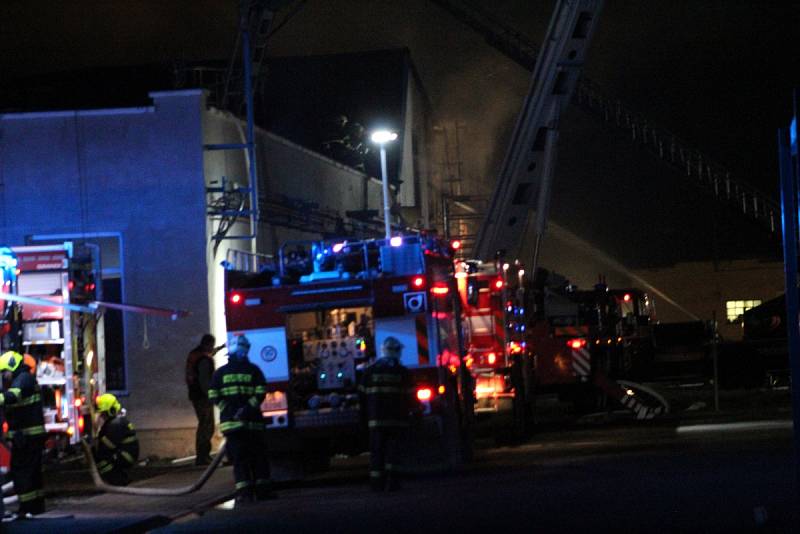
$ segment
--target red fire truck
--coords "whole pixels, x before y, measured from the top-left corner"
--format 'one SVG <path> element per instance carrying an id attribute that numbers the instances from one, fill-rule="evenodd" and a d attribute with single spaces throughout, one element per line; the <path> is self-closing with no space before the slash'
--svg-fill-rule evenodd
<path id="1" fill-rule="evenodd" d="M 518 263 L 512 264 L 485 263 L 475 260 L 457 260 L 455 272 L 462 304 L 466 349 L 466 365 L 471 371 L 475 380 L 476 414 L 479 418 L 491 418 L 497 438 L 508 435 L 502 430 L 513 430 L 523 434 L 532 414 L 534 377 L 534 355 L 526 335 L 530 314 L 526 306 L 528 291 L 524 268 Z"/>
<path id="2" fill-rule="evenodd" d="M 631 381 L 639 379 L 646 371 L 651 362 L 652 350 L 650 330 L 655 318 L 652 302 L 646 293 L 633 288 L 610 290 L 601 282 L 591 290 L 579 290 L 557 275 L 540 270 L 537 274 L 534 304 L 530 307 L 535 311 L 532 323 L 527 332 L 527 340 L 535 352 L 536 386 L 537 393 L 555 393 L 572 401 L 580 411 L 604 408 L 609 398 L 635 413 L 637 418 L 649 419 L 668 410 L 668 404 L 658 394 L 646 387 Z"/>
<path id="3" fill-rule="evenodd" d="M 333 453 L 364 450 L 366 431 L 357 387 L 361 371 L 371 360 L 387 336 L 393 336 L 403 343 L 402 363 L 409 368 L 416 385 L 416 396 L 425 415 L 416 426 L 420 457 L 435 450 L 440 452 L 439 462 L 457 463 L 469 455 L 469 429 L 473 408 L 471 379 L 462 353 L 459 324 L 460 306 L 453 274 L 453 252 L 446 242 L 422 234 L 379 240 L 328 242 L 290 242 L 282 245 L 276 258 L 261 258 L 245 253 L 233 253 L 226 264 L 226 309 L 228 338 L 244 334 L 251 342 L 250 360 L 262 369 L 270 388 L 261 408 L 267 421 L 273 459 L 297 460 L 315 458 L 323 461 Z M 235 266 L 248 266 L 247 270 L 236 270 Z"/>

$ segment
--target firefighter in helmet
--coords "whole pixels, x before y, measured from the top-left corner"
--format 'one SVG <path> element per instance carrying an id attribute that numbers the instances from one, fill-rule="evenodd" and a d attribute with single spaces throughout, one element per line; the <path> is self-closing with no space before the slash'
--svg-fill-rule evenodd
<path id="1" fill-rule="evenodd" d="M 113 485 L 124 486 L 130 482 L 128 471 L 139 458 L 139 444 L 133 424 L 127 419 L 125 411 L 115 396 L 109 393 L 105 393 L 97 398 L 96 407 L 98 414 L 98 431 L 95 451 L 95 459 L 99 473 L 105 482 Z"/>
<path id="2" fill-rule="evenodd" d="M 394 336 L 389 336 L 383 341 L 379 358 L 365 370 L 360 387 L 361 392 L 365 396 L 370 447 L 370 486 L 375 491 L 396 489 L 398 484 L 397 455 L 399 442 L 408 427 L 410 410 L 413 406 L 412 401 L 413 390 L 409 372 L 400 362 L 400 357 L 403 346 Z"/>
<path id="3" fill-rule="evenodd" d="M 262 371 L 248 360 L 250 341 L 243 335 L 239 335 L 229 346 L 229 362 L 215 371 L 211 380 L 208 396 L 220 409 L 220 429 L 225 437 L 227 454 L 233 465 L 236 493 L 236 502 L 242 504 L 253 501 L 275 498 L 271 488 L 270 468 L 266 452 L 265 432 L 266 428 L 260 408 L 266 393 L 266 382 Z"/>
<path id="4" fill-rule="evenodd" d="M 14 351 L 7 351 L 0 356 L 0 370 L 3 387 L 0 391 L 0 408 L 4 409 L 9 431 L 7 437 L 11 444 L 12 453 L 11 466 L 11 478 L 20 503 L 19 510 L 20 516 L 41 514 L 45 511 L 42 483 L 42 455 L 45 439 L 45 431 L 40 390 L 35 377 L 25 363 L 23 355 Z"/>

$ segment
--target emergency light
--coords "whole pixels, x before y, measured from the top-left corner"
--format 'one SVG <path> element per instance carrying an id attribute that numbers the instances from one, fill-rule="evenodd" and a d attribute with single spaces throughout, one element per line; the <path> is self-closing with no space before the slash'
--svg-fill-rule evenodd
<path id="1" fill-rule="evenodd" d="M 430 388 L 424 387 L 426 388 L 421 388 L 417 389 L 416 395 L 418 400 L 423 402 L 431 400 L 433 393 Z"/>
<path id="2" fill-rule="evenodd" d="M 567 341 L 567 346 L 575 350 L 583 348 L 586 346 L 587 342 L 585 338 L 577 338 Z"/>

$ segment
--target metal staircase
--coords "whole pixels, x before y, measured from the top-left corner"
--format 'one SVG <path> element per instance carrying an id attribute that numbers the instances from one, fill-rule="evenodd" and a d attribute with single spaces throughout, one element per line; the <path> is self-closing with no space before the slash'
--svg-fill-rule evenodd
<path id="1" fill-rule="evenodd" d="M 632 143 L 646 150 L 682 173 L 700 187 L 709 192 L 719 200 L 735 208 L 744 215 L 761 223 L 772 235 L 780 232 L 779 216 L 780 212 L 777 200 L 744 182 L 733 178 L 730 171 L 677 136 L 640 114 L 633 111 L 618 99 L 604 95 L 599 86 L 583 76 L 577 83 L 576 102 L 580 108 L 625 132 Z M 533 71 L 539 53 L 537 48 L 525 35 L 510 28 L 482 9 L 464 0 L 431 0 L 484 37 L 487 43 L 526 69 Z"/>

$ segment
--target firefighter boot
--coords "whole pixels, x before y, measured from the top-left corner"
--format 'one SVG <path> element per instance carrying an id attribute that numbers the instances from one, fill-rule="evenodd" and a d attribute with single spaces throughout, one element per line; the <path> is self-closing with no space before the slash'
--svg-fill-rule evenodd
<path id="1" fill-rule="evenodd" d="M 255 497 L 254 492 L 252 486 L 246 486 L 236 490 L 235 503 L 235 507 L 245 506 L 250 504 L 255 501 Z"/>

